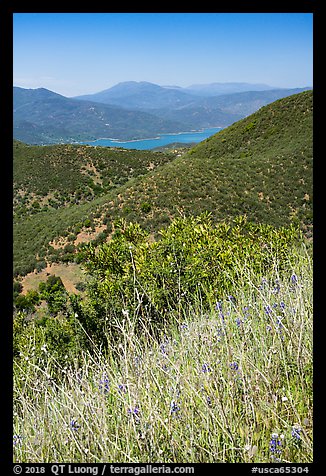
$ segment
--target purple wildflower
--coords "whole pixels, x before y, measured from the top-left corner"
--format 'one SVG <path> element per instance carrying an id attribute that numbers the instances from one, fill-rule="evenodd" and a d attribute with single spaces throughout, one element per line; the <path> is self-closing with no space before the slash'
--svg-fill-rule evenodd
<path id="1" fill-rule="evenodd" d="M 160 349 L 163 355 L 167 355 L 167 344 L 165 343 L 161 343 L 160 345 Z"/>
<path id="2" fill-rule="evenodd" d="M 274 287 L 273 293 L 276 294 L 278 294 L 280 291 L 281 287 L 279 281 L 280 280 L 276 280 Z"/>
<path id="3" fill-rule="evenodd" d="M 22 436 L 18 435 L 14 434 L 16 435 L 13 435 L 13 444 L 14 446 L 18 445 L 22 443 Z"/>
<path id="4" fill-rule="evenodd" d="M 268 305 L 266 306 L 264 306 L 264 310 L 266 314 L 266 315 L 270 315 L 272 312 L 272 310 L 270 306 Z"/>
<path id="5" fill-rule="evenodd" d="M 215 308 L 217 311 L 222 311 L 222 303 L 218 301 L 217 302 Z"/>
<path id="6" fill-rule="evenodd" d="M 215 334 L 217 337 L 217 341 L 220 342 L 223 335 L 224 337 L 225 333 L 224 329 L 223 329 L 225 325 L 224 326 L 224 322 L 223 320 L 222 325 L 217 326 L 216 329 L 216 334 Z"/>
<path id="7" fill-rule="evenodd" d="M 99 386 L 99 390 L 103 392 L 104 394 L 108 394 L 110 389 L 109 380 L 106 374 L 103 374 L 102 380 L 100 380 Z"/>
<path id="8" fill-rule="evenodd" d="M 179 410 L 180 412 L 180 408 L 177 403 L 173 400 L 170 405 L 170 414 L 176 414 Z"/>
<path id="9" fill-rule="evenodd" d="M 229 302 L 233 304 L 237 303 L 236 302 L 236 300 L 234 296 L 233 295 L 229 295 L 228 298 Z"/>
<path id="10" fill-rule="evenodd" d="M 236 372 L 239 368 L 239 366 L 237 362 L 233 362 L 230 364 L 230 368 L 233 370 L 236 370 Z"/>
<path id="11" fill-rule="evenodd" d="M 77 431 L 80 427 L 80 426 L 77 422 L 77 420 L 73 420 L 75 419 L 71 420 L 70 425 L 70 429 L 73 431 Z"/>
<path id="12" fill-rule="evenodd" d="M 292 274 L 291 279 L 291 283 L 295 285 L 298 284 L 298 278 L 296 274 Z"/>
<path id="13" fill-rule="evenodd" d="M 202 372 L 207 373 L 207 372 L 211 372 L 211 370 L 208 364 L 206 363 L 205 362 L 202 366 Z"/>
<path id="14" fill-rule="evenodd" d="M 271 436 L 271 441 L 270 439 L 269 447 L 271 455 L 271 457 L 274 461 L 275 457 L 281 455 L 282 449 L 282 444 L 278 434 L 277 433 L 273 433 Z"/>
<path id="15" fill-rule="evenodd" d="M 300 436 L 301 430 L 301 428 L 299 427 L 294 426 L 292 429 L 292 430 L 291 434 L 293 438 L 297 441 L 300 441 L 301 439 L 301 434 Z"/>
<path id="16" fill-rule="evenodd" d="M 120 394 L 128 392 L 127 391 L 127 389 L 125 384 L 119 384 L 118 387 L 118 391 Z"/>
<path id="17" fill-rule="evenodd" d="M 261 280 L 261 283 L 259 287 L 260 290 L 263 290 L 265 286 L 268 286 L 268 282 L 266 278 L 263 277 Z"/>
<path id="18" fill-rule="evenodd" d="M 281 316 L 277 316 L 276 325 L 277 323 L 277 331 L 278 331 L 282 341 L 283 339 L 284 341 L 283 329 L 282 318 Z"/>
<path id="19" fill-rule="evenodd" d="M 243 308 L 244 313 L 246 319 L 247 315 L 248 316 L 250 312 L 248 311 L 250 311 L 249 306 L 246 306 L 244 307 Z"/>
<path id="20" fill-rule="evenodd" d="M 201 392 L 205 395 L 206 399 L 206 402 L 208 406 L 212 406 L 212 402 L 210 397 L 211 396 L 207 395 L 205 387 L 202 384 L 201 388 Z"/>
<path id="21" fill-rule="evenodd" d="M 283 327 L 282 320 L 281 316 L 277 316 L 277 325 L 279 328 Z"/>
<path id="22" fill-rule="evenodd" d="M 133 417 L 136 423 L 139 423 L 140 419 L 140 411 L 138 406 L 133 407 L 135 408 L 129 408 L 128 410 L 128 414 L 132 417 Z"/>

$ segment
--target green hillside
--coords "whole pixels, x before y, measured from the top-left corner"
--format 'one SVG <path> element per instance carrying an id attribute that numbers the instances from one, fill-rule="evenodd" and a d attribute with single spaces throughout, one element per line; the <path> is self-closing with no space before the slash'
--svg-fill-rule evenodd
<path id="1" fill-rule="evenodd" d="M 93 176 L 90 169 L 85 177 L 80 168 L 72 178 L 70 171 L 75 170 L 73 152 L 87 158 L 85 163 L 104 163 L 104 157 L 114 153 L 106 148 L 63 146 L 71 159 L 71 169 L 65 165 L 66 182 L 70 184 L 64 192 L 59 188 L 61 205 L 71 203 L 75 193 L 74 183 L 83 175 L 83 186 L 93 191 L 96 186 L 102 188 L 101 193 L 91 195 L 92 201 L 82 199 L 83 203 L 63 207 L 25 217 L 17 217 L 14 224 L 15 272 L 23 274 L 34 268 L 36 253 L 41 260 L 54 253 L 52 248 L 48 254 L 48 243 L 56 237 L 76 233 L 76 226 L 79 231 L 87 219 L 97 219 L 99 223 L 104 221 L 108 226 L 107 233 L 111 232 L 115 219 L 123 217 L 128 221 L 137 221 L 147 229 L 154 233 L 169 223 L 172 218 L 180 215 L 197 215 L 204 211 L 210 211 L 214 220 L 218 221 L 244 214 L 252 221 L 282 226 L 294 222 L 299 223 L 308 237 L 312 230 L 312 90 L 284 98 L 262 108 L 254 114 L 234 124 L 189 150 L 189 152 L 172 160 L 173 156 L 154 155 L 161 158 L 158 162 L 159 167 L 149 170 L 149 165 L 154 153 L 147 152 L 149 161 L 138 169 L 139 173 L 131 174 L 128 160 L 121 166 L 120 157 L 130 157 L 135 151 L 116 151 L 117 163 Z M 31 194 L 41 194 L 40 183 L 47 175 L 47 164 L 44 162 L 43 177 L 36 170 L 35 183 L 27 177 L 26 169 L 19 165 L 20 175 L 15 174 L 16 197 L 22 187 L 28 188 L 29 202 Z M 20 145 L 15 148 L 22 165 L 24 154 Z M 114 186 L 111 191 L 103 190 L 103 185 L 98 183 L 99 179 L 109 187 Z M 67 259 L 73 259 L 74 250 L 70 249 Z M 118 182 L 108 178 L 109 169 Z M 50 193 L 52 185 L 41 193 Z M 65 193 L 69 199 L 62 201 Z M 36 147 L 33 155 L 38 153 Z M 124 179 L 119 183 L 121 175 Z"/>
<path id="2" fill-rule="evenodd" d="M 13 96 L 14 127 L 13 132 L 15 138 L 28 143 L 35 144 L 68 143 L 78 141 L 91 140 L 106 137 L 111 137 L 128 140 L 136 138 L 145 138 L 160 133 L 180 131 L 184 130 L 184 126 L 176 122 L 159 118 L 147 112 L 130 110 L 117 106 L 68 98 L 43 88 L 29 89 L 14 87 Z"/>
<path id="3" fill-rule="evenodd" d="M 13 156 L 14 192 L 14 211 L 16 217 L 32 214 L 73 204 L 80 204 L 106 192 L 122 185 L 132 178 L 145 174 L 170 161 L 175 157 L 171 154 L 155 153 L 150 151 L 130 150 L 125 149 L 70 145 L 32 146 L 14 140 Z"/>
<path id="4" fill-rule="evenodd" d="M 113 204 L 109 203 L 102 204 L 104 209 L 115 217 L 117 209 L 126 210 L 126 218 L 132 220 L 137 219 L 148 228 L 154 230 L 160 228 L 168 218 L 176 216 L 180 213 L 188 215 L 196 215 L 207 210 L 212 212 L 215 221 L 245 213 L 251 221 L 268 223 L 280 226 L 295 221 L 300 223 L 304 231 L 308 234 L 312 224 L 312 92 L 305 92 L 275 102 L 264 107 L 254 114 L 232 125 L 194 147 L 186 154 L 165 165 L 162 169 L 153 172 L 125 187 L 115 199 Z M 145 202 L 151 204 L 151 209 L 145 216 L 141 211 L 141 204 Z"/>

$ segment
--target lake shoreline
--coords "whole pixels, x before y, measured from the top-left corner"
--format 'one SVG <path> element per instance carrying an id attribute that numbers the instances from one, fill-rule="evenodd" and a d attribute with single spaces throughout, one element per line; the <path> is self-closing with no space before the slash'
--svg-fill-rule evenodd
<path id="1" fill-rule="evenodd" d="M 198 143 L 223 129 L 221 126 L 215 126 L 217 127 L 206 128 L 196 131 L 190 131 L 171 133 L 164 133 L 152 138 L 144 138 L 140 139 L 124 140 L 112 138 L 103 138 L 87 141 L 81 141 L 74 143 L 77 145 L 88 145 L 106 147 L 121 147 L 131 149 L 149 150 L 158 147 L 164 146 L 174 142 L 178 142 L 189 143 L 193 142 Z M 133 147 L 130 145 L 136 145 Z"/>

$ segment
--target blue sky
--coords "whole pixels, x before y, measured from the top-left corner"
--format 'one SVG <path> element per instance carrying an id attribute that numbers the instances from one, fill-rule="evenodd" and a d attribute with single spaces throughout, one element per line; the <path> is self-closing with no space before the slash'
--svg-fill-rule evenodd
<path id="1" fill-rule="evenodd" d="M 61 94 L 68 96 L 98 92 L 123 81 L 147 81 L 162 85 L 188 86 L 192 84 L 219 82 L 239 82 L 262 83 L 277 87 L 295 87 L 312 86 L 313 76 L 313 15 L 308 13 L 107 13 L 15 13 L 14 18 L 14 85 L 29 88 L 44 87 Z"/>

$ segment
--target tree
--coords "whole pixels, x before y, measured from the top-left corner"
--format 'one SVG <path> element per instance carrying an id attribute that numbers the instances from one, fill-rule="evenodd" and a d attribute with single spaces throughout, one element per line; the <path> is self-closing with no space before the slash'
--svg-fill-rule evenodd
<path id="1" fill-rule="evenodd" d="M 18 281 L 14 281 L 13 286 L 13 290 L 14 298 L 16 297 L 22 292 L 23 288 L 22 284 Z"/>
<path id="2" fill-rule="evenodd" d="M 66 309 L 67 297 L 67 293 L 61 278 L 58 276 L 50 275 L 46 282 L 39 283 L 39 290 L 42 298 L 47 302 L 49 310 L 51 314 L 56 314 L 60 311 Z"/>
<path id="3" fill-rule="evenodd" d="M 25 312 L 34 312 L 35 310 L 35 305 L 39 303 L 40 299 L 39 293 L 38 292 L 34 290 L 29 290 L 26 295 L 20 294 L 15 298 L 14 304 L 17 310 Z"/>

